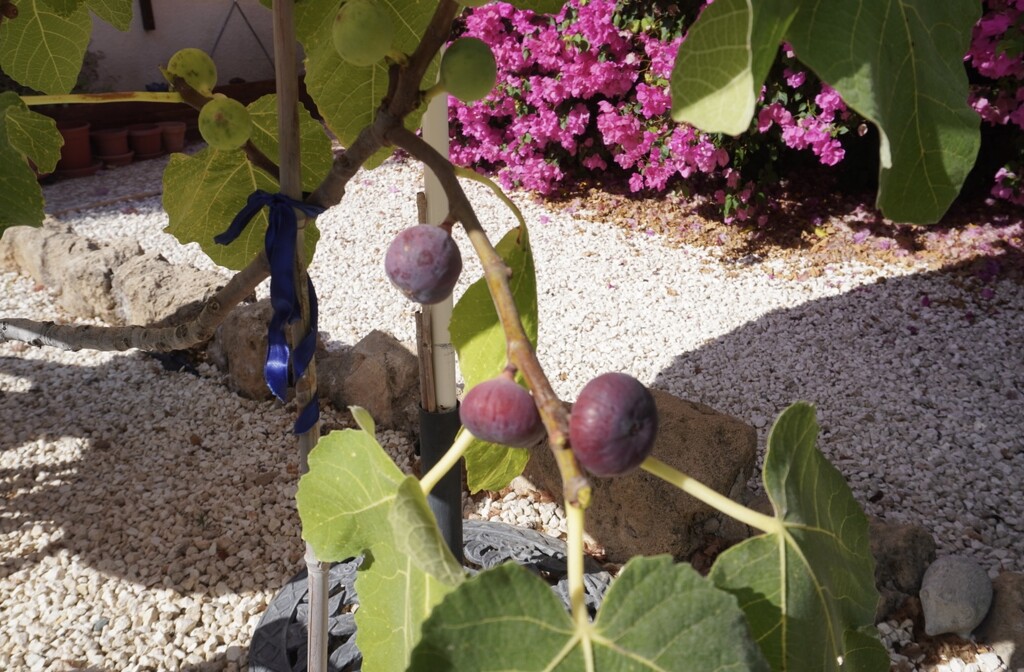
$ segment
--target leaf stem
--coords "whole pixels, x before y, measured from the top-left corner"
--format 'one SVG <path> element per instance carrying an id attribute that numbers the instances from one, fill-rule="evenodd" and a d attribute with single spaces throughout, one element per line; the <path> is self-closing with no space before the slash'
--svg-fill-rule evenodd
<path id="1" fill-rule="evenodd" d="M 115 92 L 51 95 L 42 95 L 22 96 L 22 101 L 29 106 L 60 104 L 77 104 L 86 103 L 90 104 L 107 103 L 132 102 L 179 103 L 186 102 L 178 92 L 143 92 L 131 91 L 129 92 Z"/>
<path id="2" fill-rule="evenodd" d="M 749 526 L 767 533 L 783 532 L 783 525 L 779 519 L 757 512 L 742 505 L 725 496 L 686 474 L 653 457 L 649 457 L 640 465 L 644 470 L 675 486 L 684 492 L 700 500 L 716 509 Z"/>
<path id="3" fill-rule="evenodd" d="M 520 209 L 493 180 L 470 169 L 460 166 L 453 165 L 453 169 L 458 177 L 469 179 L 488 187 L 512 212 L 521 226 L 526 227 L 525 219 Z"/>
<path id="4" fill-rule="evenodd" d="M 428 495 L 437 484 L 449 471 L 455 467 L 475 438 L 469 431 L 463 428 L 452 445 L 441 458 L 420 480 L 420 486 L 424 495 Z"/>
<path id="5" fill-rule="evenodd" d="M 591 623 L 585 601 L 584 570 L 584 545 L 583 540 L 585 517 L 585 509 L 566 501 L 568 590 L 571 612 L 576 632 L 579 636 L 587 672 L 593 672 L 594 666 L 591 636 Z"/>

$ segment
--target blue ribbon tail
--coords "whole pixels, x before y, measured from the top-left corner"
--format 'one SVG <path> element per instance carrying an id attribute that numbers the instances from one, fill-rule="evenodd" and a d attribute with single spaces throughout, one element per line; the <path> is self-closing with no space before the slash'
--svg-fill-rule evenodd
<path id="1" fill-rule="evenodd" d="M 313 398 L 301 411 L 293 427 L 293 432 L 297 435 L 303 434 L 311 430 L 319 419 L 319 399 L 315 394 Z"/>

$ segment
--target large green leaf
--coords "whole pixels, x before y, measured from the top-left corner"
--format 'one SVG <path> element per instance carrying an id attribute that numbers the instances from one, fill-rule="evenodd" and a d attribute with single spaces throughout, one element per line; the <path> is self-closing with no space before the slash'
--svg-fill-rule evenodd
<path id="1" fill-rule="evenodd" d="M 133 13 L 132 8 L 132 0 L 39 0 L 41 6 L 62 17 L 69 17 L 81 8 L 86 7 L 91 10 L 102 19 L 122 31 L 127 31 L 130 26 Z"/>
<path id="2" fill-rule="evenodd" d="M 47 94 L 64 94 L 70 92 L 77 80 L 91 33 L 91 19 L 85 5 L 79 5 L 69 16 L 61 16 L 41 0 L 13 0 L 19 11 L 18 19 L 0 22 L 0 69 L 20 83 Z"/>
<path id="3" fill-rule="evenodd" d="M 981 5 L 977 0 L 901 0 L 897 3 L 890 0 L 815 0 L 800 10 L 786 35 L 801 61 L 830 83 L 850 106 L 879 127 L 881 166 L 877 203 L 886 216 L 897 221 L 932 223 L 940 219 L 958 193 L 974 162 L 980 145 L 980 118 L 968 105 L 968 84 L 963 58 L 968 49 L 972 27 L 979 17 Z"/>
<path id="4" fill-rule="evenodd" d="M 487 490 L 497 491 L 508 485 L 514 478 L 522 473 L 530 459 L 528 449 L 510 447 L 479 440 L 475 440 L 467 449 L 464 456 L 467 467 L 467 487 L 471 493 Z"/>
<path id="5" fill-rule="evenodd" d="M 562 603 L 544 581 L 516 564 L 505 564 L 472 578 L 446 597 L 423 626 L 423 639 L 413 653 L 411 672 L 496 671 L 502 670 L 564 672 L 584 671 L 584 648 L 591 647 L 595 669 L 605 672 L 708 670 L 767 670 L 734 598 L 711 585 L 686 564 L 675 564 L 669 556 L 632 559 L 611 586 L 594 623 L 579 627 L 570 619 Z"/>
<path id="6" fill-rule="evenodd" d="M 420 637 L 421 625 L 437 603 L 462 579 L 462 569 L 446 547 L 416 480 L 403 475 L 373 437 L 371 423 L 362 422 L 363 429 L 334 432 L 322 438 L 309 457 L 309 472 L 300 479 L 296 500 L 305 538 L 320 560 L 336 561 L 360 555 L 364 557 L 355 583 L 361 606 L 356 613 L 358 647 L 363 654 L 365 670 L 404 670 Z"/>
<path id="7" fill-rule="evenodd" d="M 313 191 L 327 175 L 333 162 L 333 154 L 330 140 L 324 132 L 323 127 L 300 104 L 299 116 L 302 185 L 304 191 Z M 262 97 L 247 106 L 253 123 L 252 141 L 263 153 L 270 157 L 277 157 L 279 153 L 278 134 L 277 94 Z"/>
<path id="8" fill-rule="evenodd" d="M 194 155 L 172 154 L 163 175 L 163 204 L 169 219 L 167 231 L 184 244 L 196 242 L 215 263 L 231 269 L 240 269 L 247 265 L 264 246 L 264 239 L 268 222 L 265 209 L 256 215 L 240 237 L 228 245 L 218 245 L 213 240 L 214 236 L 226 230 L 235 216 L 246 204 L 248 198 L 257 188 L 274 193 L 278 188 L 277 182 L 251 164 L 241 151 L 219 151 L 207 148 Z M 305 238 L 307 260 L 311 259 L 319 236 L 316 226 L 307 226 Z"/>
<path id="9" fill-rule="evenodd" d="M 306 87 L 328 126 L 337 136 L 343 146 L 349 146 L 363 128 L 371 123 L 388 87 L 388 73 L 385 61 L 369 67 L 352 66 L 339 57 L 331 41 L 331 28 L 339 6 L 337 0 L 308 0 L 296 6 L 296 31 L 306 53 Z M 436 7 L 436 0 L 380 0 L 379 5 L 390 12 L 395 31 L 393 48 L 404 53 L 413 53 Z M 375 167 L 390 155 L 390 148 L 377 152 L 366 164 L 367 168 Z M 422 114 L 422 107 L 405 119 L 408 128 L 418 128 Z M 436 82 L 436 63 L 426 72 L 425 81 Z"/>
<path id="10" fill-rule="evenodd" d="M 85 0 L 39 0 L 39 6 L 48 9 L 62 17 L 67 17 L 71 15 L 85 4 Z"/>
<path id="11" fill-rule="evenodd" d="M 672 115 L 675 120 L 687 122 L 708 132 L 738 135 L 748 130 L 764 80 L 776 56 L 779 44 L 796 10 L 793 0 L 719 0 L 705 9 L 689 32 L 684 47 L 680 47 L 671 77 Z"/>
<path id="12" fill-rule="evenodd" d="M 874 583 L 874 561 L 869 549 L 867 520 L 841 475 L 815 448 L 818 427 L 813 406 L 798 402 L 780 414 L 769 434 L 764 470 L 765 488 L 784 531 L 754 537 L 720 554 L 708 576 L 716 585 L 735 594 L 748 617 L 753 633 L 775 672 L 788 671 L 885 672 L 889 664 L 887 653 L 874 632 L 873 619 L 878 595 Z"/>
<path id="13" fill-rule="evenodd" d="M 99 17 L 116 28 L 121 31 L 127 31 L 130 27 L 133 14 L 133 0 L 87 0 L 88 7 Z"/>
<path id="14" fill-rule="evenodd" d="M 494 377 L 503 370 L 507 362 L 505 335 L 485 281 L 482 277 L 470 286 L 454 307 L 450 327 L 451 338 L 459 359 L 459 364 L 467 390 L 479 383 Z M 495 248 L 511 271 L 509 283 L 525 332 L 532 343 L 536 346 L 538 313 L 535 269 L 527 228 L 521 225 L 509 230 Z M 476 441 L 466 453 L 467 480 L 471 491 L 502 488 L 524 470 L 529 455 L 525 450 Z"/>
<path id="15" fill-rule="evenodd" d="M 434 515 L 430 509 L 419 482 L 416 478 L 409 476 L 404 479 L 399 487 L 389 515 L 395 549 L 400 553 L 409 557 L 420 570 L 436 578 L 446 585 L 456 585 L 464 579 L 464 570 L 455 560 L 441 534 Z"/>
<path id="16" fill-rule="evenodd" d="M 780 38 L 792 44 L 801 61 L 837 90 L 847 104 L 877 125 L 880 133 L 880 182 L 877 204 L 887 217 L 901 222 L 934 223 L 945 213 L 974 163 L 980 143 L 979 118 L 967 104 L 968 84 L 962 59 L 981 6 L 974 0 L 900 0 L 805 0 L 794 14 L 793 0 L 775 0 L 755 3 L 750 0 L 718 0 L 703 12 L 680 47 L 672 77 L 673 117 L 707 130 L 737 134 L 748 129 L 756 99 Z"/>
<path id="17" fill-rule="evenodd" d="M 29 110 L 22 102 L 18 95 L 12 92 L 2 92 L 0 96 L 0 236 L 8 226 L 26 225 L 39 226 L 44 218 L 44 205 L 41 188 L 26 159 L 33 160 L 41 172 L 51 172 L 59 158 L 59 150 L 62 140 L 53 120 Z"/>
<path id="18" fill-rule="evenodd" d="M 8 141 L 13 148 L 25 157 L 31 159 L 42 174 L 52 172 L 60 158 L 60 150 L 63 140 L 53 119 L 32 111 L 20 101 L 15 94 L 8 92 L 0 95 L 6 100 L 11 100 L 12 95 L 17 102 L 4 107 L 6 133 Z"/>

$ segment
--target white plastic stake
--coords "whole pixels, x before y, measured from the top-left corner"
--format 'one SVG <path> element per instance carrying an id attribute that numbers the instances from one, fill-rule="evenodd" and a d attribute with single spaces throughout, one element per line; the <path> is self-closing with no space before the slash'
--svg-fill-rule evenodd
<path id="1" fill-rule="evenodd" d="M 452 296 L 439 303 L 424 307 L 424 326 L 431 334 L 435 408 L 427 408 L 428 411 L 442 411 L 454 409 L 457 403 L 455 376 L 455 351 L 450 339 L 449 326 L 453 304 Z M 423 117 L 423 137 L 433 147 L 447 157 L 449 149 L 449 137 L 447 95 L 442 94 L 434 97 L 429 103 Z M 448 200 L 439 182 L 429 170 L 424 170 L 424 189 L 426 205 L 426 223 L 436 225 L 441 223 L 448 214 Z"/>

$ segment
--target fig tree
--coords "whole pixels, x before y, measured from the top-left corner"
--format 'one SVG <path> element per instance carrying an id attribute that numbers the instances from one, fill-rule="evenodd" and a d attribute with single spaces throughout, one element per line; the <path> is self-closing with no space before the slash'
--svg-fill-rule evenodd
<path id="1" fill-rule="evenodd" d="M 439 86 L 443 89 L 463 102 L 471 102 L 484 98 L 494 88 L 496 81 L 496 63 L 493 53 L 488 45 L 480 39 L 469 37 L 463 37 L 452 42 L 447 48 L 441 60 Z"/>
<path id="2" fill-rule="evenodd" d="M 394 32 L 392 21 L 389 12 L 372 0 L 348 0 L 342 4 L 335 18 L 332 30 L 332 41 L 337 52 L 342 59 L 353 65 L 362 67 L 374 65 L 391 52 Z"/>
<path id="3" fill-rule="evenodd" d="M 252 122 L 248 111 L 242 103 L 219 94 L 203 106 L 200 112 L 198 122 L 200 134 L 210 147 L 219 150 L 233 150 L 242 147 L 250 138 L 252 131 Z"/>
<path id="4" fill-rule="evenodd" d="M 385 271 L 391 282 L 410 299 L 422 304 L 433 304 L 439 302 L 451 294 L 462 270 L 462 261 L 459 249 L 449 232 L 439 226 L 417 225 L 400 232 L 389 246 L 385 255 Z"/>
<path id="5" fill-rule="evenodd" d="M 605 373 L 593 379 L 585 385 L 572 408 L 569 425 L 570 445 L 580 464 L 596 476 L 616 476 L 628 473 L 640 465 L 652 451 L 658 423 L 656 406 L 650 391 L 636 379 L 623 373 Z"/>
<path id="6" fill-rule="evenodd" d="M 170 75 L 180 77 L 191 87 L 199 92 L 209 95 L 217 81 L 217 70 L 212 58 L 199 48 L 184 48 L 175 53 L 167 63 L 166 72 Z"/>
<path id="7" fill-rule="evenodd" d="M 529 447 L 538 442 L 544 435 L 544 427 L 533 399 L 529 392 L 514 381 L 510 376 L 503 375 L 477 384 L 467 393 L 459 408 L 461 422 L 470 433 L 481 440 L 514 447 Z"/>

